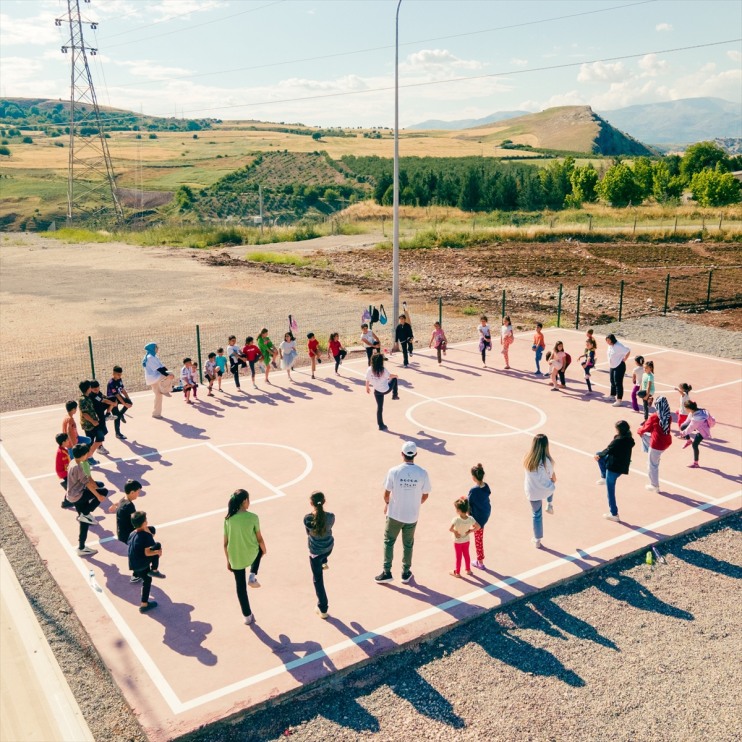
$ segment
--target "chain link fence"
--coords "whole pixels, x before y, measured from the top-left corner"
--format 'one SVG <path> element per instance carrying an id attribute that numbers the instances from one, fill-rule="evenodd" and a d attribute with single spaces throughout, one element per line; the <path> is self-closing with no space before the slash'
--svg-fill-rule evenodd
<path id="1" fill-rule="evenodd" d="M 249 334 L 256 338 L 262 327 L 268 328 L 273 342 L 278 345 L 289 328 L 289 318 L 267 308 L 259 317 L 236 313 L 229 325 L 215 322 L 177 327 L 151 325 L 129 333 L 81 335 L 56 335 L 53 343 L 29 343 L 14 347 L 5 342 L 0 349 L 0 412 L 4 412 L 60 403 L 77 398 L 79 380 L 97 378 L 105 388 L 114 365 L 123 366 L 126 388 L 131 392 L 145 390 L 142 364 L 145 343 L 157 342 L 161 359 L 177 377 L 185 356 L 198 361 L 202 373 L 209 352 L 228 346 L 228 337 L 234 333 L 241 347 Z M 742 285 L 738 268 L 708 271 L 682 269 L 661 278 L 653 270 L 648 277 L 619 282 L 612 291 L 575 280 L 541 289 L 494 289 L 485 300 L 464 307 L 447 303 L 444 298 L 436 302 L 408 301 L 417 346 L 427 347 L 434 321 L 441 320 L 450 343 L 476 338 L 480 314 L 486 314 L 495 328 L 503 315 L 510 314 L 516 328 L 525 328 L 540 320 L 545 326 L 577 328 L 634 317 L 678 311 L 696 312 L 742 306 Z M 330 333 L 337 332 L 351 355 L 362 354 L 360 328 L 364 306 L 354 311 L 333 309 L 330 301 L 309 316 L 295 316 L 299 367 L 307 364 L 306 334 L 313 331 L 325 352 Z M 392 349 L 395 317 L 387 306 L 388 322 L 372 326 L 381 341 L 381 349 Z"/>

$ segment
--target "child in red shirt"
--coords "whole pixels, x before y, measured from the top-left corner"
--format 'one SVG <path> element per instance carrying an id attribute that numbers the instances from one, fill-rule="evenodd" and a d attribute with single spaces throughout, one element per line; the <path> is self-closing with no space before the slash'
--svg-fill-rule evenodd
<path id="1" fill-rule="evenodd" d="M 339 333 L 335 332 L 330 335 L 328 346 L 328 360 L 331 355 L 335 361 L 335 373 L 338 374 L 339 367 L 346 356 L 347 352 L 343 347 L 339 337 Z"/>
<path id="2" fill-rule="evenodd" d="M 308 353 L 311 360 L 311 376 L 313 380 L 315 376 L 316 363 L 322 363 L 320 356 L 319 342 L 315 337 L 314 333 L 311 332 L 307 334 L 308 342 Z"/>
<path id="3" fill-rule="evenodd" d="M 245 341 L 245 345 L 242 350 L 242 354 L 247 359 L 250 369 L 252 381 L 254 389 L 258 389 L 255 381 L 255 365 L 257 361 L 261 356 L 260 348 L 254 343 L 254 339 L 252 336 L 248 336 Z"/>
<path id="4" fill-rule="evenodd" d="M 61 433 L 56 435 L 55 439 L 58 446 L 55 463 L 56 473 L 60 480 L 60 485 L 66 492 L 67 486 L 68 469 L 70 462 L 70 456 L 67 448 L 69 437 L 66 433 Z M 64 498 L 61 506 L 63 508 L 72 508 L 75 506 Z"/>

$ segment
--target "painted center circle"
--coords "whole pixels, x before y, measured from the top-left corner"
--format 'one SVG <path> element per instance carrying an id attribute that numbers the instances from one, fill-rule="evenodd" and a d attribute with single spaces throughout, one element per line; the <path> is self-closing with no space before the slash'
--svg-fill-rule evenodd
<path id="1" fill-rule="evenodd" d="M 423 430 L 446 435 L 455 435 L 467 437 L 502 437 L 532 432 L 546 424 L 547 417 L 541 409 L 528 403 L 503 397 L 480 395 L 460 395 L 443 397 L 423 401 L 411 406 L 407 411 L 406 416 L 409 421 Z"/>

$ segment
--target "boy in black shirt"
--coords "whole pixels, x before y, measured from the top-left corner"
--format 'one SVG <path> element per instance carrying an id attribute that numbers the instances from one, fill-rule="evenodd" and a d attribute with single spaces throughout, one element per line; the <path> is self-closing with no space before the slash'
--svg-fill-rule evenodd
<path id="1" fill-rule="evenodd" d="M 153 576 L 164 578 L 165 576 L 157 570 L 152 569 L 153 558 L 163 555 L 160 543 L 156 543 L 148 528 L 146 513 L 142 511 L 137 511 L 130 517 L 134 530 L 128 538 L 128 556 L 129 566 L 135 577 L 140 577 L 142 581 L 141 600 L 139 609 L 140 613 L 145 613 L 157 607 L 157 602 L 148 600 Z"/>
<path id="2" fill-rule="evenodd" d="M 103 446 L 103 442 L 108 432 L 106 422 L 106 415 L 110 415 L 111 409 L 116 406 L 102 394 L 100 383 L 96 380 L 90 380 L 90 391 L 89 395 L 92 400 L 95 411 L 99 421 L 97 426 L 95 440 L 100 441 L 101 444 L 98 449 L 102 454 L 109 454 L 109 451 Z"/>
<path id="3" fill-rule="evenodd" d="M 116 405 L 110 410 L 114 416 L 114 423 L 116 438 L 124 440 L 127 438 L 121 432 L 121 422 L 126 423 L 125 414 L 128 409 L 134 404 L 126 391 L 122 377 L 122 367 L 117 365 L 113 367 L 112 377 L 107 384 L 106 395 L 107 399 Z M 122 404 L 123 408 L 118 407 Z"/>
<path id="4" fill-rule="evenodd" d="M 409 360 L 408 356 L 412 354 L 412 345 L 414 338 L 411 325 L 407 320 L 406 314 L 399 315 L 399 323 L 396 328 L 395 333 L 395 342 L 400 343 L 403 354 L 403 366 L 408 366 Z"/>

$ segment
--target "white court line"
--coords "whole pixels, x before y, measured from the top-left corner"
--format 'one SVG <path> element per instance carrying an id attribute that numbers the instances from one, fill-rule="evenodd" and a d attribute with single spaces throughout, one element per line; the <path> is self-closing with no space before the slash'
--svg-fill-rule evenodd
<path id="1" fill-rule="evenodd" d="M 172 688 L 134 632 L 118 610 L 105 591 L 101 593 L 93 592 L 119 631 L 165 701 L 175 714 L 184 711 L 182 704 Z M 85 585 L 89 579 L 89 563 L 76 555 L 59 526 L 5 448 L 4 444 L 0 443 L 0 456 L 21 486 L 63 548 L 65 552 L 72 562 L 74 568 L 80 575 Z"/>
<path id="2" fill-rule="evenodd" d="M 95 465 L 94 471 L 106 471 L 118 463 L 134 461 L 141 458 L 153 458 L 164 454 L 186 450 L 206 445 L 206 441 L 162 450 L 155 450 L 147 453 L 134 455 L 134 456 L 115 459 L 110 459 L 105 462 Z M 56 472 L 26 477 L 26 481 L 33 481 L 56 476 Z"/>
<path id="3" fill-rule="evenodd" d="M 723 503 L 740 496 L 741 490 L 709 503 L 702 504 L 637 529 L 633 529 L 614 538 L 551 561 L 522 573 L 477 589 L 458 598 L 454 598 L 357 636 L 350 638 L 326 648 L 200 696 L 183 703 L 183 710 L 189 710 L 195 708 L 317 660 L 327 657 L 379 636 L 384 636 L 397 629 L 436 615 L 516 583 L 522 582 L 534 576 L 550 571 L 567 563 L 585 560 L 585 555 L 593 555 L 615 545 Z"/>
<path id="4" fill-rule="evenodd" d="M 718 384 L 714 386 L 703 388 L 698 390 L 694 390 L 694 394 L 698 394 L 724 387 L 740 383 L 742 382 L 742 379 L 737 379 L 737 380 L 724 383 Z"/>

